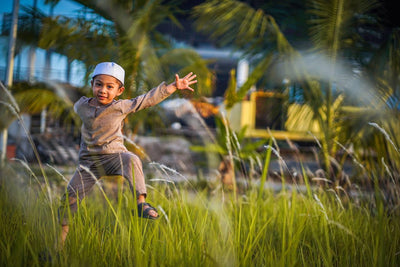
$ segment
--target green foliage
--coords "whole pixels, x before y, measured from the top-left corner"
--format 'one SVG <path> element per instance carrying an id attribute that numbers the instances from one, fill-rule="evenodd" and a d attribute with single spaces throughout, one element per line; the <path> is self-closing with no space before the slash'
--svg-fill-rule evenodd
<path id="1" fill-rule="evenodd" d="M 228 158 L 234 162 L 237 169 L 245 173 L 243 169 L 243 164 L 253 166 L 250 168 L 260 167 L 260 156 L 258 149 L 266 142 L 263 139 L 254 141 L 245 138 L 246 127 L 244 127 L 238 132 L 233 131 L 225 117 L 221 115 L 215 116 L 216 130 L 215 138 L 213 143 L 206 144 L 203 146 L 191 146 L 191 150 L 196 152 L 217 153 L 222 159 Z M 254 172 L 253 168 L 250 172 Z"/>
<path id="2" fill-rule="evenodd" d="M 117 34 L 114 29 L 110 24 L 102 23 L 97 23 L 91 20 L 87 20 L 79 17 L 75 18 L 69 18 L 62 16 L 58 16 L 56 17 L 48 17 L 43 19 L 43 24 L 39 41 L 39 47 L 47 50 L 50 49 L 63 55 L 67 56 L 70 61 L 78 60 L 84 63 L 89 72 L 89 67 L 93 66 L 102 61 L 116 61 L 118 54 L 116 35 Z"/>
<path id="3" fill-rule="evenodd" d="M 394 34 L 388 43 L 377 51 L 367 37 L 376 33 L 380 22 L 373 13 L 380 6 L 378 1 L 372 0 L 359 0 L 345 1 L 341 0 L 323 1 L 315 0 L 307 1 L 307 12 L 309 24 L 309 32 L 313 45 L 308 49 L 326 57 L 326 70 L 325 77 L 319 77 L 309 71 L 302 57 L 292 46 L 272 16 L 268 15 L 268 8 L 265 4 L 263 9 L 255 9 L 243 2 L 230 0 L 223 1 L 208 1 L 199 5 L 194 9 L 193 16 L 196 21 L 197 30 L 206 33 L 219 44 L 224 45 L 229 44 L 243 52 L 245 57 L 255 66 L 251 73 L 247 82 L 240 88 L 233 88 L 232 75 L 230 85 L 227 91 L 226 100 L 227 108 L 231 108 L 235 103 L 241 101 L 248 92 L 252 85 L 268 80 L 272 81 L 288 77 L 293 82 L 301 85 L 306 103 L 311 108 L 310 115 L 318 122 L 321 133 L 319 137 L 321 145 L 326 176 L 335 179 L 331 159 L 337 156 L 338 148 L 337 143 L 346 142 L 353 133 L 345 131 L 351 122 L 346 120 L 341 111 L 344 102 L 352 98 L 347 94 L 340 94 L 347 88 L 332 88 L 338 86 L 341 78 L 337 70 L 342 61 L 355 61 L 364 66 L 366 53 L 373 55 L 378 52 L 370 62 L 371 73 L 365 68 L 365 77 L 375 77 L 380 82 L 375 82 L 371 87 L 381 91 L 381 97 L 391 101 L 398 98 L 398 91 L 398 72 L 397 41 L 398 35 Z M 361 94 L 366 95 L 370 94 L 370 88 L 358 88 L 358 84 L 348 90 L 363 90 Z M 364 105 L 383 106 L 379 101 L 372 100 Z M 392 108 L 399 106 L 398 102 L 394 101 Z M 356 98 L 357 103 L 361 102 L 359 93 Z M 368 123 L 364 123 L 363 128 L 368 127 Z M 307 124 L 306 118 L 300 118 Z M 293 118 L 288 124 L 293 125 Z M 303 39 L 308 38 L 305 33 Z M 375 86 L 380 84 L 385 86 Z"/>
<path id="4" fill-rule="evenodd" d="M 195 7 L 193 11 L 193 16 L 195 19 L 195 24 L 198 31 L 206 33 L 221 46 L 232 45 L 242 51 L 247 55 L 254 56 L 259 54 L 263 55 L 278 51 L 283 52 L 288 52 L 291 48 L 286 39 L 280 31 L 278 26 L 273 18 L 260 9 L 255 10 L 247 4 L 239 1 L 223 0 L 225 1 L 207 1 Z"/>
<path id="5" fill-rule="evenodd" d="M 82 94 L 76 91 L 71 92 L 72 89 L 58 84 L 52 84 L 38 83 L 32 84 L 23 82 L 14 84 L 11 91 L 6 88 L 1 84 L 0 89 L 2 93 L 0 99 L 1 103 L 0 110 L 4 113 L 1 121 L 0 119 L 0 129 L 6 128 L 22 113 L 33 115 L 38 114 L 44 109 L 54 118 L 62 120 L 69 125 L 80 125 L 80 121 L 73 109 L 74 96 Z"/>
<path id="6" fill-rule="evenodd" d="M 167 50 L 163 53 L 159 59 L 160 63 L 163 69 L 162 74 L 163 72 L 162 78 L 168 81 L 175 77 L 171 75 L 175 72 L 181 77 L 192 71 L 197 75 L 198 81 L 196 84 L 196 88 L 194 93 L 190 93 L 191 97 L 199 98 L 200 97 L 211 96 L 215 88 L 214 83 L 215 75 L 208 69 L 207 65 L 211 61 L 202 59 L 200 55 L 192 49 L 182 48 L 176 48 Z"/>
<path id="7" fill-rule="evenodd" d="M 236 89 L 237 89 L 236 76 L 235 78 L 236 74 L 235 68 L 230 71 L 230 78 L 228 82 L 228 86 L 225 92 L 224 97 L 225 104 L 227 108 L 227 109 L 231 109 L 234 105 L 236 103 L 239 101 L 238 96 Z"/>
<path id="8" fill-rule="evenodd" d="M 342 53 L 342 56 L 350 57 L 358 55 L 357 50 L 361 50 L 365 52 L 365 48 L 371 49 L 361 33 L 360 29 L 367 30 L 372 34 L 377 32 L 372 25 L 378 25 L 380 19 L 372 12 L 381 6 L 378 0 L 354 0 L 350 1 L 340 0 L 325 1 L 321 0 L 307 0 L 308 8 L 308 14 L 310 14 L 309 25 L 310 36 L 315 49 L 326 52 L 331 58 L 334 65 L 337 58 L 338 53 Z M 349 50 L 353 52 L 348 53 Z"/>

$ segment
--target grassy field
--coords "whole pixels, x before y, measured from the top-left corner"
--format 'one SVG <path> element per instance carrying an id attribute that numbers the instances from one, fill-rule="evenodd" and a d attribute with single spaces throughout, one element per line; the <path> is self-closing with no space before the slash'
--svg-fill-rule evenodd
<path id="1" fill-rule="evenodd" d="M 133 198 L 127 189 L 114 196 L 98 187 L 81 203 L 77 214 L 71 220 L 71 230 L 63 249 L 56 248 L 58 234 L 60 230 L 57 220 L 57 210 L 61 193 L 52 182 L 39 180 L 34 173 L 4 167 L 1 174 L 0 195 L 0 266 L 7 266 L 400 266 L 400 217 L 394 213 L 387 213 L 379 199 L 356 201 L 343 197 L 339 198 L 334 192 L 318 189 L 309 190 L 307 194 L 283 189 L 279 193 L 266 190 L 261 193 L 257 187 L 240 194 L 227 193 L 217 188 L 198 189 L 187 184 L 178 185 L 166 180 L 149 184 L 149 201 L 158 208 L 162 218 L 156 221 L 140 219 L 134 215 Z"/>

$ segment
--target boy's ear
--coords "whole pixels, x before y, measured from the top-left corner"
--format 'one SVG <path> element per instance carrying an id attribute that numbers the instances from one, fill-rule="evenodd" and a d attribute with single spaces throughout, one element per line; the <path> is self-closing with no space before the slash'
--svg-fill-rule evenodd
<path id="1" fill-rule="evenodd" d="M 125 88 L 123 87 L 125 86 L 122 86 L 118 88 L 118 91 L 117 96 L 119 96 L 123 93 Z"/>

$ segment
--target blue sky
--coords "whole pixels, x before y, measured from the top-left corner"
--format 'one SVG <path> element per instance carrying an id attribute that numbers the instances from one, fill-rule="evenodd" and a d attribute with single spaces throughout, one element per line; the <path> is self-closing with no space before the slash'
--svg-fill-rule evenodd
<path id="1" fill-rule="evenodd" d="M 71 15 L 80 8 L 80 5 L 70 0 L 60 0 L 60 1 L 56 6 L 54 10 L 54 14 L 67 15 Z M 5 0 L 1 1 L 0 2 L 0 12 L 1 14 L 6 13 L 11 13 L 12 11 L 13 4 L 13 0 Z M 50 9 L 50 6 L 44 4 L 45 0 L 37 0 L 38 7 L 39 7 L 42 12 L 48 13 Z M 34 2 L 34 0 L 19 0 L 20 4 L 20 9 L 21 7 L 22 6 L 33 6 Z"/>

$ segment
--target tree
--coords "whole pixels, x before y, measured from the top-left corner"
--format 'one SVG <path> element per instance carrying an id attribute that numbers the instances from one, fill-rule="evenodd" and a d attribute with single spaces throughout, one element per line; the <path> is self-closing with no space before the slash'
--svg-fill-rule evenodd
<path id="1" fill-rule="evenodd" d="M 244 97 L 252 85 L 265 79 L 273 79 L 275 75 L 281 78 L 289 77 L 292 82 L 301 83 L 306 103 L 312 107 L 312 111 L 319 123 L 322 133 L 321 140 L 324 163 L 327 175 L 334 179 L 331 164 L 331 159 L 337 153 L 337 143 L 340 143 L 339 137 L 346 138 L 341 132 L 343 120 L 340 119 L 340 113 L 343 100 L 341 95 L 345 88 L 335 88 L 335 94 L 332 86 L 341 86 L 340 78 L 336 71 L 342 60 L 353 63 L 360 59 L 360 52 L 371 54 L 375 51 L 366 50 L 370 44 L 364 41 L 365 29 L 369 29 L 370 32 L 376 32 L 377 22 L 372 14 L 378 6 L 377 0 L 354 0 L 350 1 L 338 0 L 331 0 L 327 1 L 313 0 L 308 2 L 308 9 L 311 25 L 310 32 L 311 40 L 314 45 L 310 48 L 319 56 L 322 55 L 329 68 L 322 78 L 312 73 L 300 54 L 289 42 L 272 16 L 268 15 L 261 9 L 255 9 L 242 2 L 229 0 L 219 1 L 212 0 L 197 6 L 194 11 L 198 31 L 209 33 L 211 37 L 222 45 L 231 45 L 236 48 L 242 50 L 255 66 L 247 82 L 235 92 L 229 91 L 230 99 L 227 99 L 228 108 Z M 368 27 L 372 25 L 376 28 Z"/>

